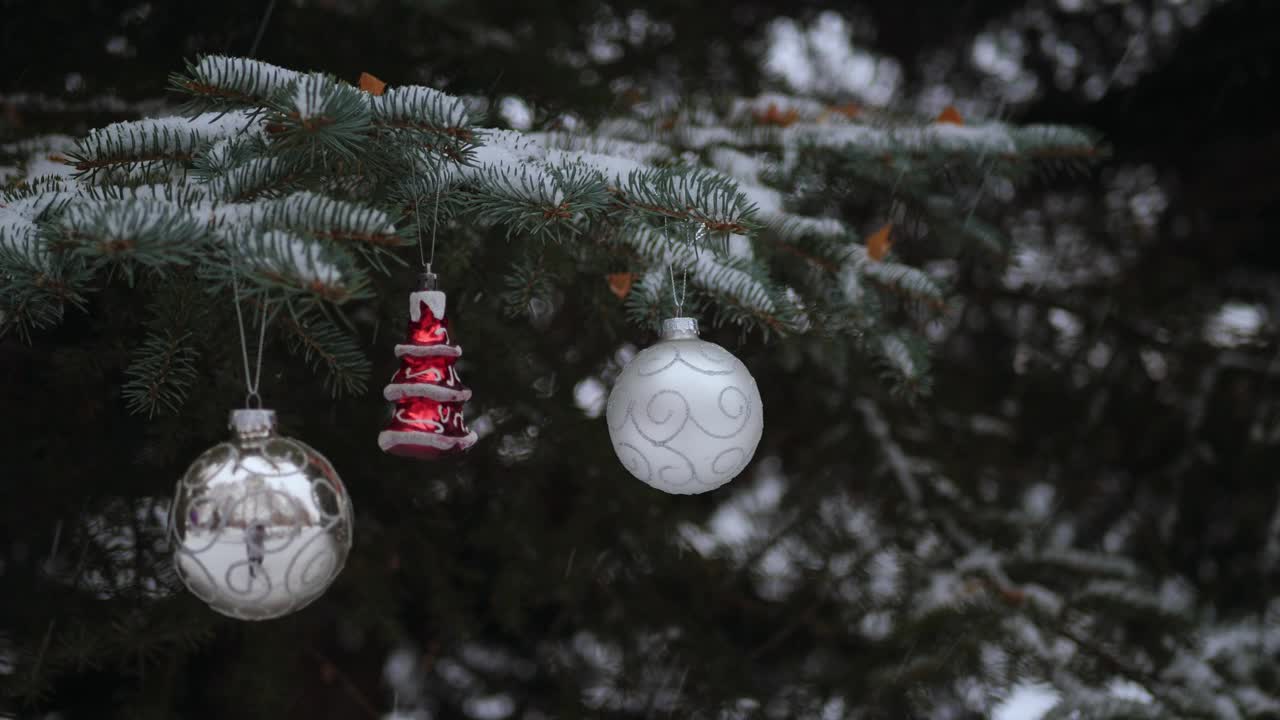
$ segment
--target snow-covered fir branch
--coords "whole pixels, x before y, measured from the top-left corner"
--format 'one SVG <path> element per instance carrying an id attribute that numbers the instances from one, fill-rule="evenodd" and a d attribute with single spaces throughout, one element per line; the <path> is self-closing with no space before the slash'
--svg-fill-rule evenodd
<path id="1" fill-rule="evenodd" d="M 322 72 L 298 72 L 250 59 L 207 55 L 171 77 L 171 86 L 187 98 L 189 115 L 114 123 L 74 140 L 53 136 L 0 146 L 0 160 L 13 164 L 0 199 L 0 280 L 8 297 L 6 323 L 51 322 L 58 312 L 31 306 L 40 297 L 61 309 L 109 278 L 167 278 L 187 267 L 218 292 L 239 278 L 248 294 L 283 298 L 297 347 L 349 388 L 354 357 L 337 339 L 341 331 L 310 309 L 341 306 L 369 295 L 369 270 L 385 271 L 399 247 L 430 231 L 439 217 L 477 238 L 492 227 L 516 243 L 550 242 L 579 261 L 631 268 L 639 279 L 626 303 L 633 320 L 648 324 L 670 307 L 672 273 L 688 274 L 691 304 L 718 319 L 767 333 L 848 332 L 874 337 L 859 347 L 906 387 L 924 387 L 928 345 L 908 329 L 887 323 L 888 310 L 905 298 L 941 309 L 945 291 L 926 272 L 888 256 L 871 258 L 854 229 L 867 221 L 809 201 L 815 187 L 864 183 L 869 198 L 901 185 L 902 200 L 938 233 L 966 242 L 998 242 L 994 230 L 932 186 L 931 163 L 967 164 L 974 171 L 1006 172 L 981 163 L 994 157 L 1032 164 L 1040 155 L 1089 156 L 1092 138 L 1068 128 L 897 122 L 799 98 L 771 95 L 733 100 L 724 114 L 696 107 L 669 118 L 640 112 L 607 119 L 592 128 L 527 132 L 473 126 L 472 101 L 423 86 L 402 86 L 374 95 Z M 543 289 L 566 278 L 538 270 L 526 285 Z M 801 275 L 786 270 L 793 260 L 808 267 Z M 172 349 L 172 343 L 158 335 L 151 346 Z M 882 165 L 909 162 L 908 174 Z"/>

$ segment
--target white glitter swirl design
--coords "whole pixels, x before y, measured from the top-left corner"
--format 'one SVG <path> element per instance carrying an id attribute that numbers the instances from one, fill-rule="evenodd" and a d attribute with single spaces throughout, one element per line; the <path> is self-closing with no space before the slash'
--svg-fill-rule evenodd
<path id="1" fill-rule="evenodd" d="M 756 383 L 742 362 L 719 346 L 692 337 L 661 341 L 637 355 L 622 373 L 609 398 L 607 420 L 614 449 L 624 467 L 637 478 L 663 491 L 681 494 L 701 493 L 721 486 L 739 474 L 751 460 L 763 428 L 763 410 Z"/>
<path id="2" fill-rule="evenodd" d="M 213 447 L 196 460 L 180 481 L 168 523 L 177 574 L 195 595 L 222 614 L 245 620 L 269 619 L 297 611 L 321 595 L 341 570 L 351 545 L 351 505 L 339 478 L 324 457 L 299 441 L 277 437 L 243 447 L 231 442 Z"/>

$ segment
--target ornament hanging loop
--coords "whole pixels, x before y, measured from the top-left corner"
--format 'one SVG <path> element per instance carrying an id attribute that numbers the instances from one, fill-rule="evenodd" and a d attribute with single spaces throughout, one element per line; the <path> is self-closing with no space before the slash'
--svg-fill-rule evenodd
<path id="1" fill-rule="evenodd" d="M 244 320 L 241 308 L 238 279 L 233 273 L 233 296 L 239 334 L 246 388 L 245 408 L 260 409 L 262 405 L 261 397 L 258 391 L 260 386 L 263 354 L 265 342 L 265 332 L 268 321 L 268 310 L 269 302 L 264 298 L 262 302 L 262 313 L 259 325 L 259 334 L 254 372 L 250 373 L 250 364 Z"/>
<path id="2" fill-rule="evenodd" d="M 677 294 L 673 265 L 668 266 L 670 276 L 672 291 L 672 296 L 676 317 L 683 317 L 683 309 L 684 303 L 687 293 L 687 271 L 682 269 L 681 280 L 681 289 Z"/>
<path id="3" fill-rule="evenodd" d="M 432 174 L 436 190 L 433 208 L 431 230 L 431 244 L 429 257 L 424 252 L 424 246 L 421 229 L 421 220 L 419 203 L 415 200 L 415 222 L 418 238 L 418 247 L 421 264 L 427 274 L 431 274 L 434 260 L 440 196 L 443 183 L 438 167 Z"/>
<path id="4" fill-rule="evenodd" d="M 676 317 L 683 317 L 685 300 L 687 296 L 687 284 L 688 268 L 682 268 L 680 288 L 677 292 L 673 264 L 669 264 L 668 268 L 670 276 L 673 302 Z M 693 235 L 692 247 L 695 260 L 699 257 L 699 245 L 705 237 L 706 227 L 697 222 Z"/>

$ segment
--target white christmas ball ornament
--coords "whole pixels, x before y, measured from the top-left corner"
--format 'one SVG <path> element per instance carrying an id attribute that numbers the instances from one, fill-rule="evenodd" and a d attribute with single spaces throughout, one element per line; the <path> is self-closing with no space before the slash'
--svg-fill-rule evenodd
<path id="1" fill-rule="evenodd" d="M 302 442 L 276 434 L 274 410 L 242 409 L 231 412 L 232 440 L 212 447 L 196 459 L 178 483 L 168 523 L 177 573 L 189 590 L 218 612 L 241 620 L 265 620 L 297 611 L 321 595 L 341 571 L 352 543 L 352 504 L 339 477 L 325 457 Z"/>
<path id="2" fill-rule="evenodd" d="M 718 345 L 699 339 L 696 319 L 674 318 L 663 321 L 660 341 L 637 355 L 622 371 L 608 399 L 607 422 L 613 447 L 623 465 L 634 476 L 660 490 L 675 494 L 695 494 L 715 489 L 736 477 L 752 458 L 763 430 L 763 408 L 756 382 L 742 362 Z"/>

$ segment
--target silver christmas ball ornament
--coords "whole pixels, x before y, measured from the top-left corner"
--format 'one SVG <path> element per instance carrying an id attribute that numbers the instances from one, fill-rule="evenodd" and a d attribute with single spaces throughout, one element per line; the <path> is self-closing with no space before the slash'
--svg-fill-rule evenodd
<path id="1" fill-rule="evenodd" d="M 169 528 L 177 573 L 189 590 L 219 613 L 242 620 L 269 620 L 299 610 L 320 596 L 340 573 L 352 544 L 353 508 L 344 486 L 328 459 L 306 444 L 277 434 L 274 410 L 242 409 L 231 412 L 232 440 L 214 446 L 197 458 L 179 481 L 170 513 Z"/>
<path id="2" fill-rule="evenodd" d="M 743 363 L 721 346 L 699 339 L 696 319 L 682 317 L 664 320 L 660 341 L 639 353 L 623 370 L 609 396 L 606 416 L 611 440 L 619 460 L 632 475 L 658 489 L 672 494 L 695 494 L 712 490 L 734 479 L 752 459 L 763 430 L 763 408 L 757 384 Z"/>

